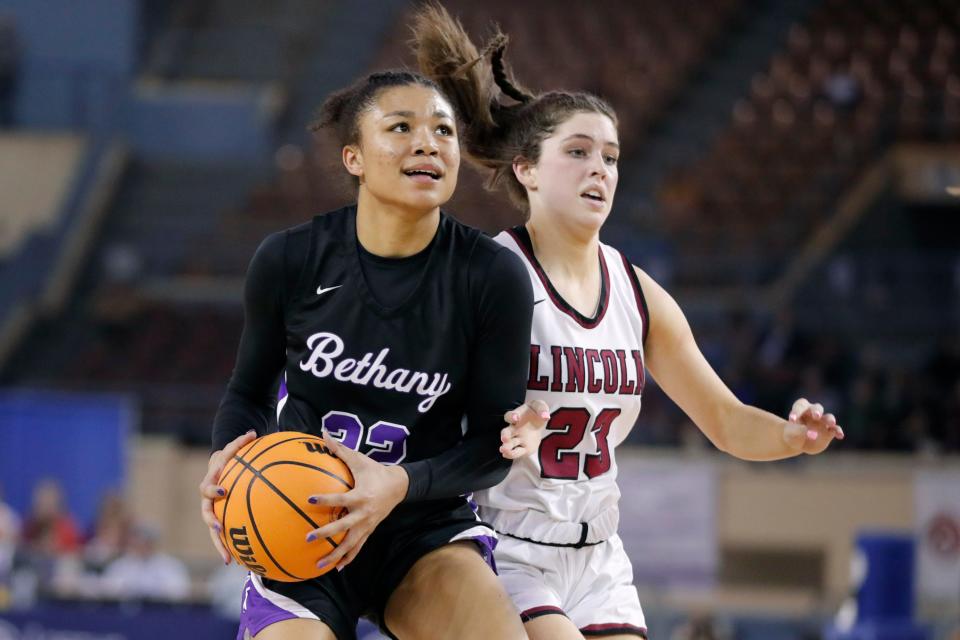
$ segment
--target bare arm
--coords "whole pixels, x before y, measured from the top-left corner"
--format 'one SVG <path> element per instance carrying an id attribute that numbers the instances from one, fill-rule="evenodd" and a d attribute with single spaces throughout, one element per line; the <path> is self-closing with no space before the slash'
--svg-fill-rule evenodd
<path id="1" fill-rule="evenodd" d="M 739 401 L 711 367 L 697 346 L 688 322 L 681 309 L 670 295 L 642 270 L 635 268 L 650 311 L 650 326 L 645 352 L 646 365 L 650 373 L 667 395 L 684 411 L 711 442 L 719 449 L 741 459 L 759 461 L 784 459 L 804 453 L 817 454 L 825 450 L 834 437 L 842 438 L 843 434 L 833 415 L 825 412 L 822 406 L 800 399 L 794 402 L 789 421 Z"/>

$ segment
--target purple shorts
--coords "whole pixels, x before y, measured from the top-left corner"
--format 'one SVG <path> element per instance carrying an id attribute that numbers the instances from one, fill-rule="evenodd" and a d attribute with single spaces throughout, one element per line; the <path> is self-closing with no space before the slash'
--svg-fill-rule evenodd
<path id="1" fill-rule="evenodd" d="M 455 533 L 446 528 L 434 531 L 419 540 L 420 544 L 402 549 L 402 557 L 389 556 L 389 565 L 403 567 L 402 571 L 371 575 L 370 567 L 383 566 L 384 555 L 375 548 L 369 553 L 366 545 L 361 553 L 349 567 L 342 572 L 333 571 L 318 578 L 302 582 L 284 583 L 264 579 L 253 573 L 249 573 L 243 589 L 240 626 L 236 640 L 243 640 L 248 630 L 252 638 L 269 625 L 285 620 L 300 618 L 321 621 L 331 628 L 338 640 L 355 640 L 357 622 L 362 615 L 382 624 L 382 612 L 389 596 L 415 562 L 424 555 L 447 544 L 461 540 L 472 540 L 489 566 L 496 572 L 493 554 L 497 539 L 489 527 L 477 522 L 475 526 L 464 529 L 462 523 Z M 386 587 L 382 591 L 367 593 L 357 585 L 381 584 Z M 366 556 L 374 559 L 365 563 L 360 560 Z"/>

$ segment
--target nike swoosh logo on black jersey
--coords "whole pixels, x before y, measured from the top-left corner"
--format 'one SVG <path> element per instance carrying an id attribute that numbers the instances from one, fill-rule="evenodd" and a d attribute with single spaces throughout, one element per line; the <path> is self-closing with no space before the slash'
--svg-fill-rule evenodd
<path id="1" fill-rule="evenodd" d="M 324 288 L 322 285 L 316 290 L 317 295 L 321 295 L 325 293 L 339 288 L 344 285 L 338 285 Z"/>

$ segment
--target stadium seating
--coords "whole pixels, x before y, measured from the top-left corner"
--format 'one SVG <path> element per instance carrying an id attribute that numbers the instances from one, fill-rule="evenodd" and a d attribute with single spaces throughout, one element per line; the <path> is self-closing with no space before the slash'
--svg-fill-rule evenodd
<path id="1" fill-rule="evenodd" d="M 960 134 L 960 58 L 957 54 L 960 17 L 953 3 L 936 0 L 905 2 L 829 0 L 819 5 L 806 22 L 794 25 L 785 46 L 753 80 L 747 93 L 733 108 L 730 123 L 702 159 L 677 171 L 660 188 L 660 206 L 674 241 L 695 249 L 708 260 L 729 255 L 731 246 L 765 266 L 766 272 L 753 274 L 758 281 L 767 280 L 827 215 L 839 195 L 894 140 L 957 141 Z M 741 277 L 681 265 L 676 279 L 683 285 L 716 284 L 717 277 Z"/>

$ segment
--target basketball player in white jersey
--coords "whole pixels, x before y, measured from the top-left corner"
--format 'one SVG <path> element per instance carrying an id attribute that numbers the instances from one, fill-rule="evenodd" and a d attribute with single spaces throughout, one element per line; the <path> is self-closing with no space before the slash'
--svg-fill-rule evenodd
<path id="1" fill-rule="evenodd" d="M 502 187 L 529 215 L 528 223 L 500 234 L 496 240 L 522 258 L 534 288 L 534 307 L 527 398 L 546 401 L 552 413 L 540 447 L 532 446 L 523 430 L 505 436 L 505 446 L 533 452 L 516 459 L 504 482 L 474 495 L 483 516 L 501 534 L 496 553 L 499 574 L 522 616 L 530 639 L 561 640 L 593 636 L 647 638 L 643 612 L 632 579 L 632 570 L 617 533 L 619 495 L 615 451 L 639 416 L 645 366 L 667 394 L 683 409 L 717 448 L 744 460 L 771 460 L 823 452 L 834 437 L 844 437 L 833 415 L 804 399 L 796 400 L 787 420 L 740 402 L 716 375 L 697 347 L 684 314 L 668 293 L 615 249 L 599 242 L 599 230 L 609 214 L 617 185 L 619 147 L 616 115 L 606 102 L 588 93 L 551 92 L 535 96 L 520 88 L 505 74 L 502 57 L 507 39 L 499 34 L 481 54 L 460 27 L 440 6 L 423 9 L 414 28 L 420 70 L 443 86 L 467 121 L 465 146 L 472 160 L 491 171 L 491 185 Z"/>

